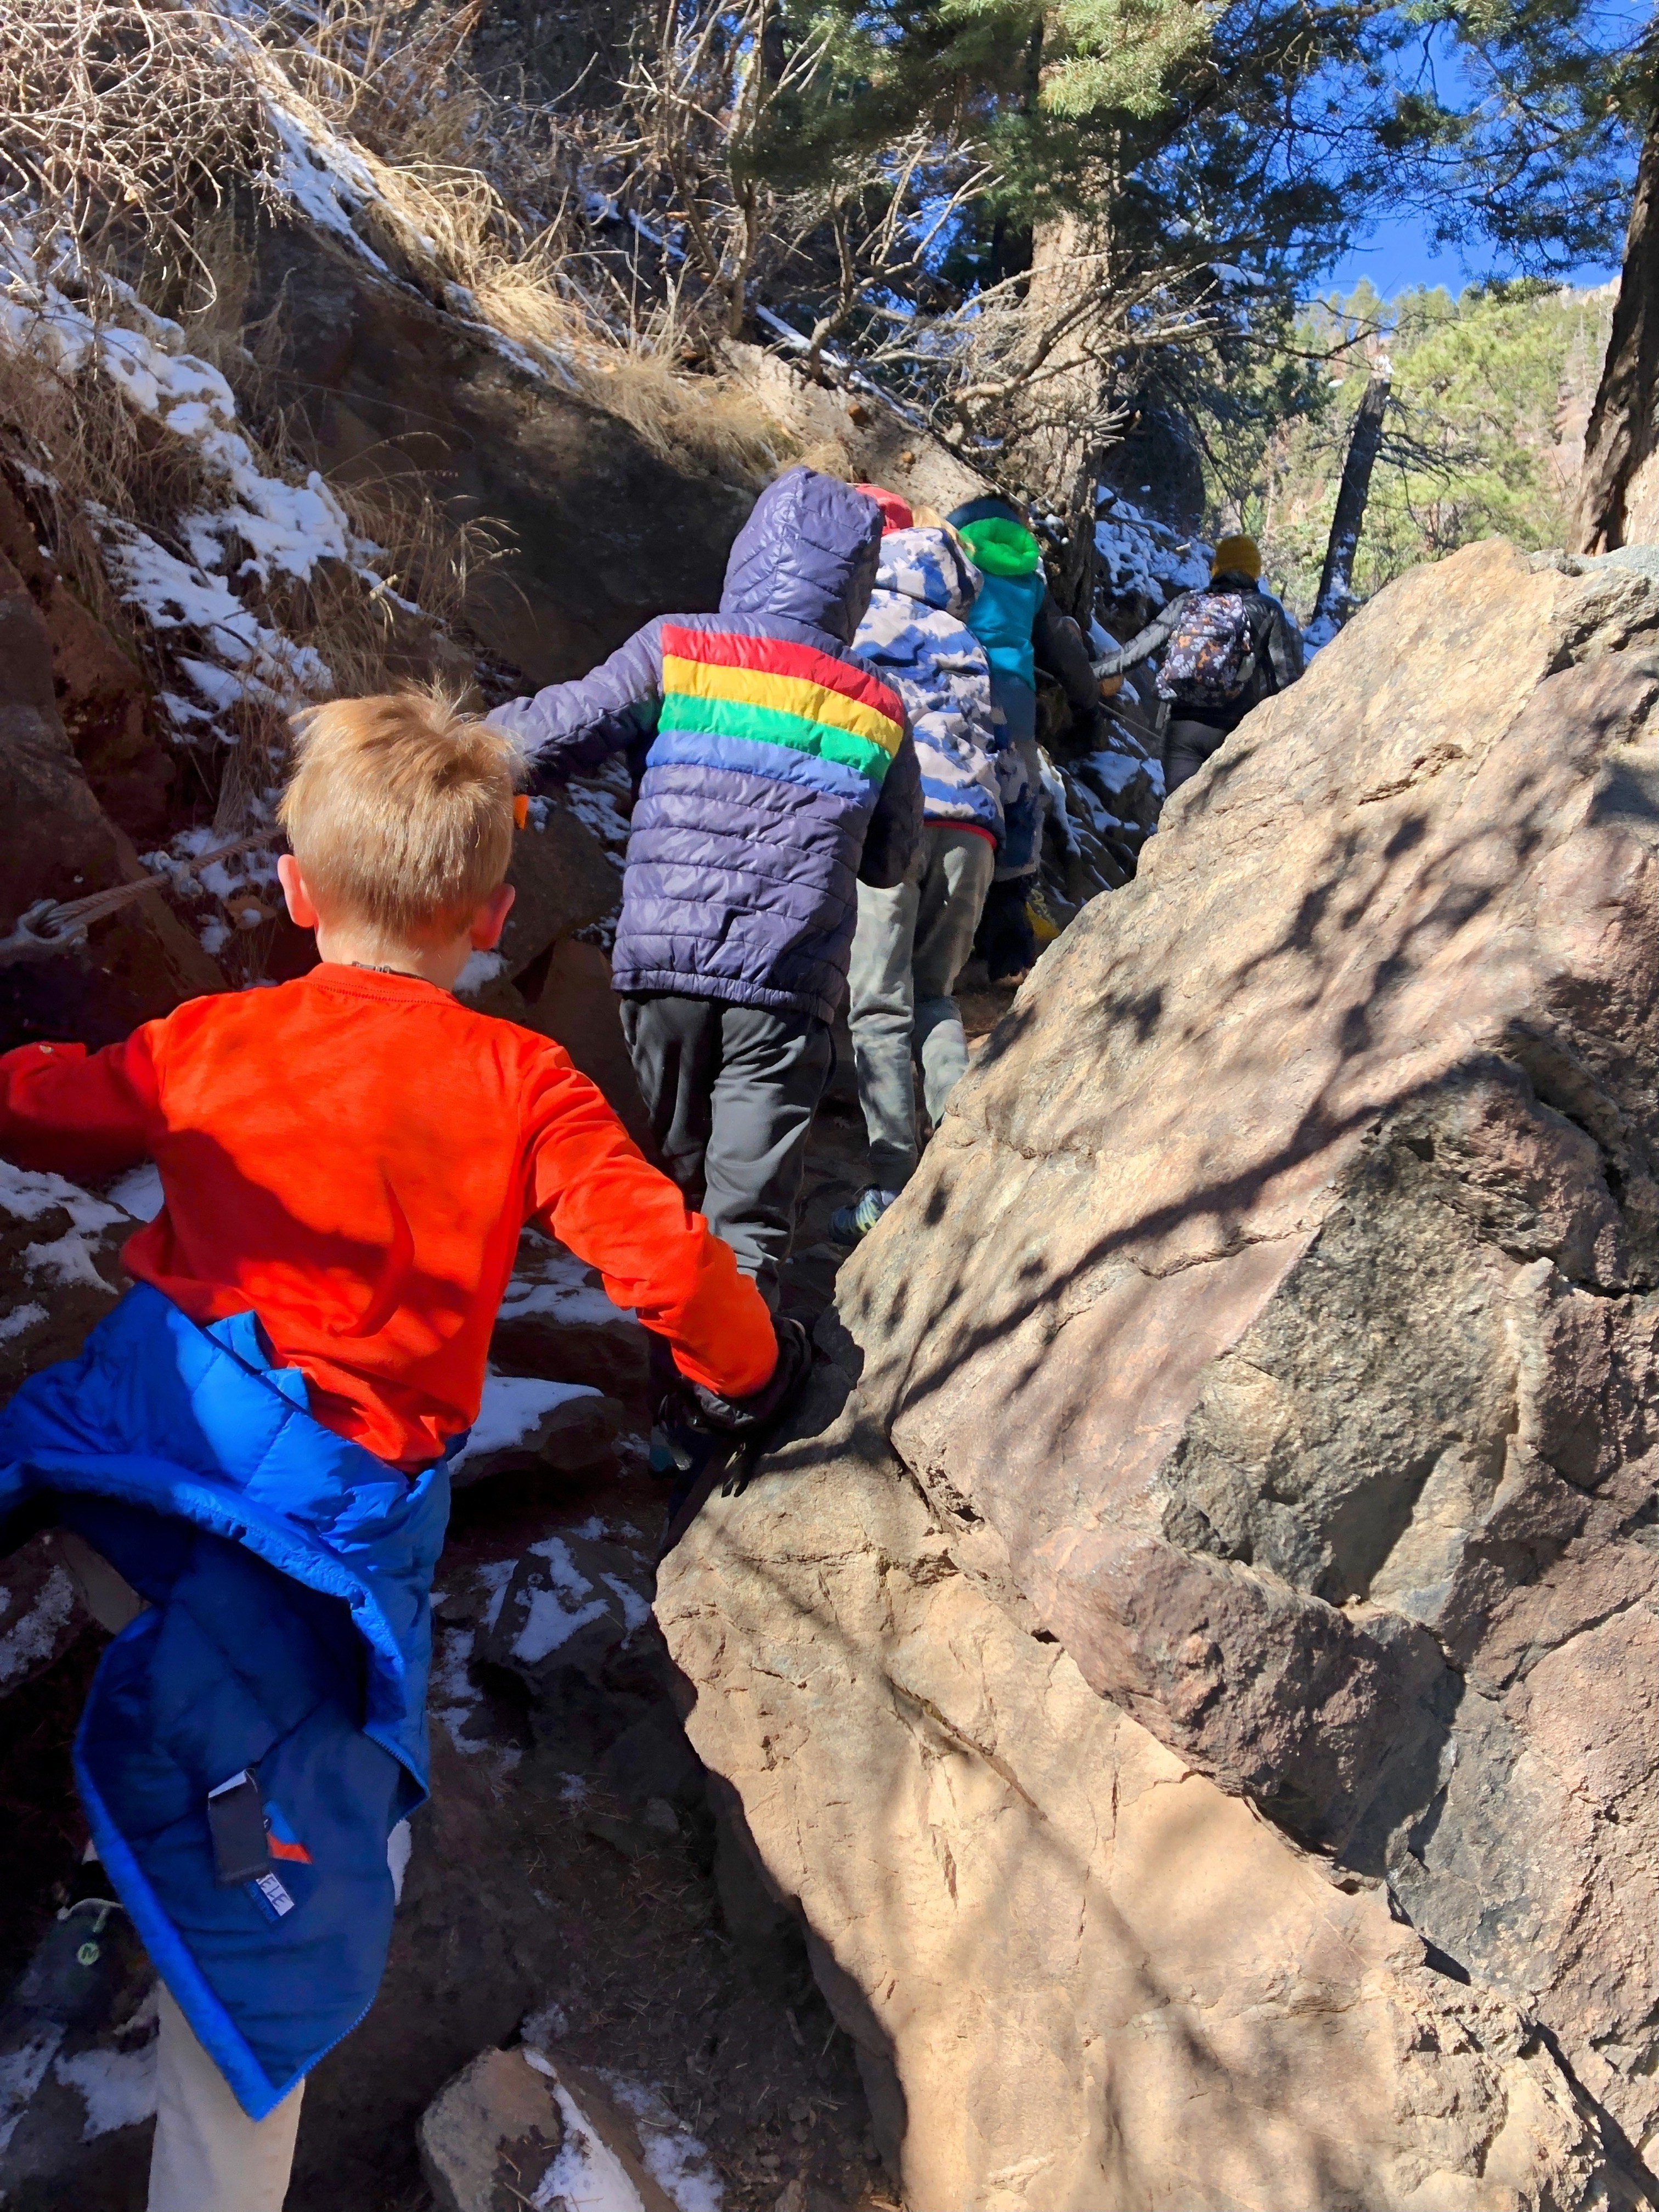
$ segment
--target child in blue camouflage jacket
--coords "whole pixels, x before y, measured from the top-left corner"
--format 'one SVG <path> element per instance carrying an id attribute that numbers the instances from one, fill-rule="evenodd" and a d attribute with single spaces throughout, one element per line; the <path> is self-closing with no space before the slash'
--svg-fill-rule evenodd
<path id="1" fill-rule="evenodd" d="M 951 992 L 974 939 L 1004 835 L 1004 771 L 1018 763 L 992 703 L 991 669 L 984 649 L 963 620 L 983 580 L 952 533 L 943 526 L 915 526 L 908 508 L 894 495 L 863 486 L 878 498 L 886 519 L 875 588 L 853 645 L 858 659 L 904 700 L 921 766 L 925 820 L 921 845 L 902 881 L 890 890 L 860 884 L 857 927 L 851 956 L 849 1022 L 871 1152 L 872 1182 L 857 1201 L 833 1216 L 832 1235 L 849 1245 L 868 1232 L 915 1170 L 918 1159 L 913 1054 L 921 1057 L 927 1113 L 935 1125 L 968 1060 L 965 1032 Z"/>

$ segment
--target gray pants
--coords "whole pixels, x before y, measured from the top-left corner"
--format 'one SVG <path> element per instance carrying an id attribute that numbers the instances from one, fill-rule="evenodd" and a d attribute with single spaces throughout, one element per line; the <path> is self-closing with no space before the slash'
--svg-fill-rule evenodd
<path id="1" fill-rule="evenodd" d="M 660 1157 L 685 1199 L 734 1249 L 740 1270 L 752 1277 L 771 1310 L 779 1306 L 781 1269 L 790 1251 L 804 1171 L 805 1139 L 834 1065 L 833 1039 L 828 1025 L 814 1018 L 667 994 L 623 996 L 620 1011 L 623 1032 Z"/>
<path id="2" fill-rule="evenodd" d="M 1164 741 L 1164 787 L 1166 797 L 1196 774 L 1224 743 L 1231 732 L 1207 724 L 1176 719 L 1168 725 Z"/>
<path id="3" fill-rule="evenodd" d="M 969 956 L 993 875 L 995 856 L 990 842 L 972 831 L 929 824 L 906 879 L 891 890 L 859 886 L 858 921 L 851 961 L 849 1020 L 875 1184 L 884 1189 L 899 1190 L 915 1171 L 918 1158 L 913 1054 L 921 1058 L 927 1114 L 937 1125 L 951 1091 L 969 1065 L 965 1034 L 952 994 L 957 975 Z"/>

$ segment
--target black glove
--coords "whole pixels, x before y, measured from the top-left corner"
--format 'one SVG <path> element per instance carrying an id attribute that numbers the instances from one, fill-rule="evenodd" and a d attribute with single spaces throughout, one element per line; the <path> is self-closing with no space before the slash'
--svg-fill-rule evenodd
<path id="1" fill-rule="evenodd" d="M 802 1393 L 811 1370 L 811 1342 L 801 1323 L 790 1317 L 774 1317 L 778 1349 L 777 1363 L 771 1378 L 761 1389 L 744 1398 L 730 1401 L 699 1385 L 691 1385 L 691 1395 L 702 1422 L 745 1444 L 779 1426 Z"/>
<path id="2" fill-rule="evenodd" d="M 658 1408 L 657 1425 L 677 1474 L 670 1500 L 662 1557 L 678 1538 L 682 1512 L 706 1478 L 710 1487 L 724 1471 L 723 1495 L 740 1495 L 752 1479 L 757 1462 L 802 1394 L 811 1376 L 812 1356 L 810 1339 L 800 1322 L 774 1317 L 779 1356 L 773 1376 L 762 1389 L 741 1400 L 729 1400 L 681 1377 Z"/>

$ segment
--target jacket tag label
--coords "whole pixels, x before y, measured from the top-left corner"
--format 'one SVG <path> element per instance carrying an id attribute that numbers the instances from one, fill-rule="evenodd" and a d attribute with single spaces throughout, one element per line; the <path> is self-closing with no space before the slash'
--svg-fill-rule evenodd
<path id="1" fill-rule="evenodd" d="M 266 1873 L 256 1878 L 249 1886 L 272 1919 L 278 1920 L 295 1909 L 295 1899 L 279 1879 L 272 1873 Z"/>

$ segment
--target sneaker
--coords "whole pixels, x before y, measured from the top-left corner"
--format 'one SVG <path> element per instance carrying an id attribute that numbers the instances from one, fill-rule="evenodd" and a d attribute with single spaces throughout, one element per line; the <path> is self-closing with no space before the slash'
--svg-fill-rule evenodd
<path id="1" fill-rule="evenodd" d="M 84 2026 L 106 2017 L 118 1990 L 143 1955 L 125 1910 L 112 1898 L 88 1895 L 64 1910 L 46 1932 L 0 2014 L 9 2028 L 20 2019 L 64 2027 Z"/>
<path id="2" fill-rule="evenodd" d="M 833 1242 L 852 1248 L 869 1233 L 897 1198 L 898 1193 L 872 1186 L 866 1188 L 854 1205 L 837 1209 L 830 1217 L 830 1233 Z"/>

